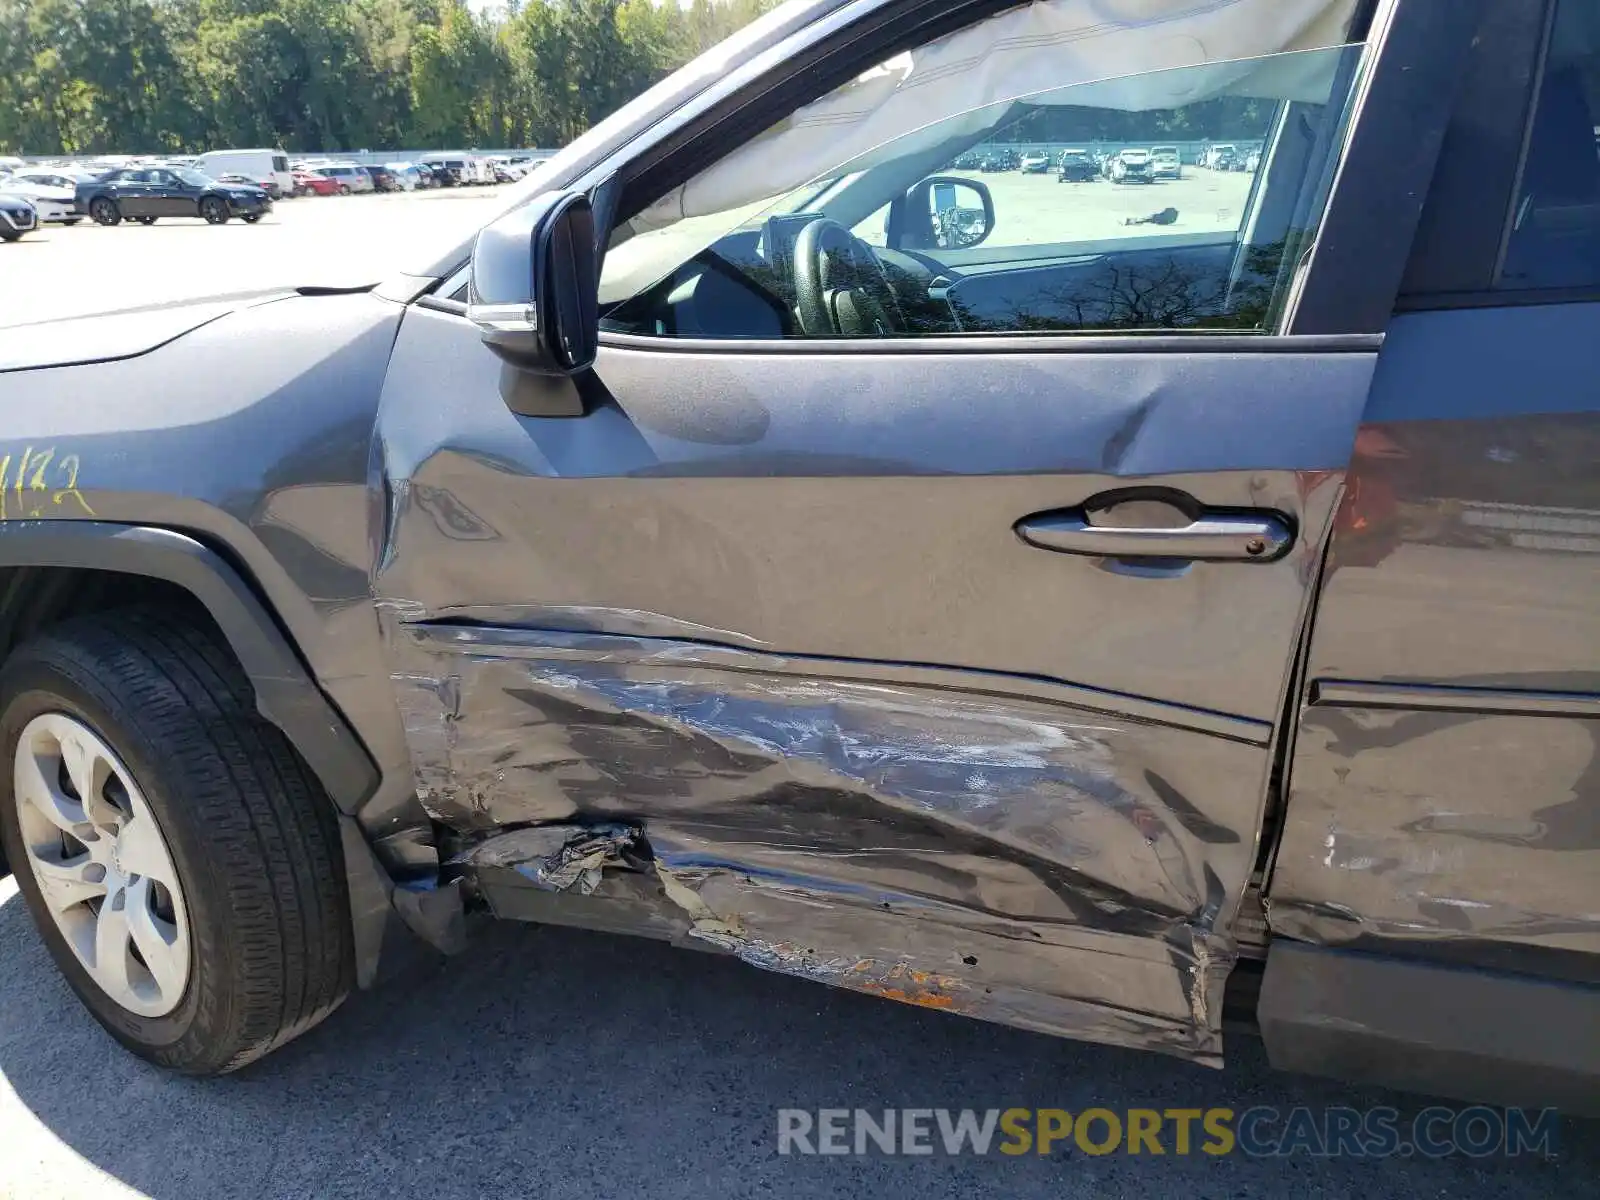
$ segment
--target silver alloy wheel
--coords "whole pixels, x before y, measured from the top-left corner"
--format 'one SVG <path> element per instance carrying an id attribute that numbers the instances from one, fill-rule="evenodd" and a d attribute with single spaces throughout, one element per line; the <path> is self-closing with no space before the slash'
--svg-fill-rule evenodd
<path id="1" fill-rule="evenodd" d="M 131 1013 L 152 1019 L 170 1013 L 183 997 L 190 974 L 190 930 L 178 875 L 152 811 L 126 767 L 100 737 L 77 719 L 56 712 L 34 717 L 21 733 L 14 763 L 13 777 L 21 837 L 32 874 L 53 921 L 91 978 L 111 999 Z"/>

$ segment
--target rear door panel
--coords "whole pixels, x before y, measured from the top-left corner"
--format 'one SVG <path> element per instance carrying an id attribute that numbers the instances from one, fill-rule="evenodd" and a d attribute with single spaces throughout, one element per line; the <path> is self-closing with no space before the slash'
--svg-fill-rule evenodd
<path id="1" fill-rule="evenodd" d="M 800 354 L 606 348 L 596 371 L 612 399 L 582 420 L 518 418 L 501 402 L 499 366 L 460 317 L 415 309 L 402 327 L 380 415 L 382 464 L 392 499 L 376 586 L 425 807 L 472 840 L 495 826 L 623 819 L 639 825 L 681 935 L 714 942 L 760 965 L 1022 1025 L 1217 1060 L 1222 982 L 1233 959 L 1232 920 L 1255 860 L 1275 713 L 1374 361 L 1369 343 L 1257 339 L 1251 351 L 1104 353 L 1042 349 Z M 1180 489 L 1208 507 L 1270 509 L 1289 517 L 1297 538 L 1282 560 L 1139 568 L 1029 547 L 1012 530 L 1017 519 L 1125 487 Z"/>
<path id="2" fill-rule="evenodd" d="M 1600 981 L 1600 632 L 1600 412 L 1588 384 L 1600 367 L 1593 330 L 1600 306 L 1592 303 L 1414 313 L 1397 317 L 1390 330 L 1318 604 L 1284 829 L 1271 881 L 1269 915 L 1274 932 L 1316 943 L 1398 953 L 1430 953 L 1539 973 Z"/>

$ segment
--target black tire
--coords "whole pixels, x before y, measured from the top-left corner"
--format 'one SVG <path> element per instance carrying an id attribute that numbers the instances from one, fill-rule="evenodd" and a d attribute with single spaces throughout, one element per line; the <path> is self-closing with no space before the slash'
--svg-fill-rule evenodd
<path id="1" fill-rule="evenodd" d="M 140 224 L 146 226 L 153 226 L 159 218 L 152 216 L 145 216 L 134 219 Z"/>
<path id="2" fill-rule="evenodd" d="M 14 230 L 5 230 L 0 232 L 0 242 L 10 243 L 15 242 L 21 238 L 22 233 Z"/>
<path id="3" fill-rule="evenodd" d="M 123 218 L 119 208 L 115 201 L 108 197 L 100 196 L 91 201 L 89 208 L 90 217 L 99 224 L 108 228 L 120 224 Z"/>
<path id="4" fill-rule="evenodd" d="M 257 213 L 253 214 L 241 214 L 241 220 L 248 224 L 253 224 L 257 222 L 261 219 L 261 214 Z"/>
<path id="5" fill-rule="evenodd" d="M 192 955 L 188 984 L 176 1008 L 162 1018 L 139 1017 L 112 1000 L 88 975 L 45 908 L 21 842 L 10 767 L 0 773 L 0 837 L 28 907 L 57 965 L 88 1010 L 123 1046 L 156 1065 L 195 1075 L 219 1074 L 244 1066 L 316 1025 L 340 1004 L 352 986 L 353 947 L 339 833 L 332 806 L 285 736 L 257 713 L 249 684 L 218 635 L 162 610 L 132 609 L 69 620 L 18 648 L 0 670 L 0 744 L 14 763 L 22 728 L 41 713 L 62 712 L 90 726 L 116 752 L 138 783 L 167 843 L 188 906 Z"/>
<path id="6" fill-rule="evenodd" d="M 347 196 L 351 194 L 351 188 L 346 184 L 340 183 L 337 190 L 337 194 L 341 196 Z"/>
<path id="7" fill-rule="evenodd" d="M 204 196 L 199 202 L 199 214 L 208 224 L 219 225 L 226 224 L 231 216 L 227 203 L 218 196 Z"/>

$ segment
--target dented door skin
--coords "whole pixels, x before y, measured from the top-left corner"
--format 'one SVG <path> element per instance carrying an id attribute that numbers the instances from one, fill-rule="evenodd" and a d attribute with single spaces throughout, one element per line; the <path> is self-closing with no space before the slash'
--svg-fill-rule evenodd
<path id="1" fill-rule="evenodd" d="M 1309 655 L 1284 827 L 1271 880 L 1268 911 L 1274 933 L 1313 943 L 1391 954 L 1427 954 L 1558 978 L 1600 982 L 1600 476 L 1600 407 L 1584 384 L 1600 367 L 1592 331 L 1600 306 L 1590 303 L 1415 313 L 1396 317 L 1388 335 L 1330 549 Z"/>
<path id="2" fill-rule="evenodd" d="M 500 914 L 645 933 L 725 950 L 759 966 L 978 1017 L 1219 1063 L 1221 986 L 1236 956 L 1233 922 L 1256 857 L 1275 716 L 1374 359 L 1361 346 L 1254 353 L 976 353 L 821 356 L 671 353 L 607 346 L 595 371 L 611 399 L 582 419 L 517 417 L 500 398 L 501 370 L 462 318 L 417 308 L 407 313 L 386 384 L 376 448 L 389 502 L 374 586 L 423 805 L 450 833 L 452 868 Z M 1211 509 L 1274 511 L 1294 535 L 1276 562 L 1118 562 L 1039 550 L 1012 531 L 1020 518 L 1135 488 L 1180 491 Z"/>

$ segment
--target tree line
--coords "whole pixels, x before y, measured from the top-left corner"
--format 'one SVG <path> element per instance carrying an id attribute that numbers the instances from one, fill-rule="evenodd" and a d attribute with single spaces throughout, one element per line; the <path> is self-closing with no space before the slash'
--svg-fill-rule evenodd
<path id="1" fill-rule="evenodd" d="M 513 0 L 491 11 L 476 11 L 461 0 L 0 0 L 0 152 L 27 155 L 198 152 L 217 147 L 266 145 L 307 152 L 371 148 L 556 146 L 565 143 L 682 64 L 775 5 L 776 0 L 695 0 L 686 8 L 671 0 Z"/>

